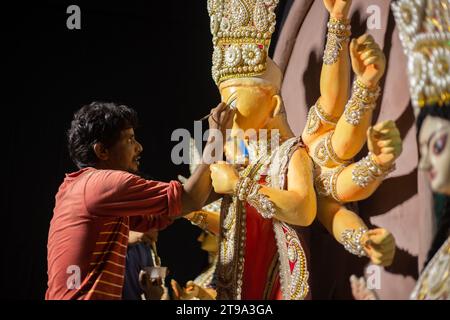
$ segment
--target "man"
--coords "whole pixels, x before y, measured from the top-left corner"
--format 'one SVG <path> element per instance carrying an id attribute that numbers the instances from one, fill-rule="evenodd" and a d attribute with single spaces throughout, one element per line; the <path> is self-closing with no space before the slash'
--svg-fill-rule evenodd
<path id="1" fill-rule="evenodd" d="M 125 258 L 130 230 L 144 232 L 150 229 L 161 229 L 170 224 L 174 219 L 193 211 L 198 210 L 204 205 L 211 191 L 209 164 L 201 163 L 195 172 L 183 186 L 175 180 L 168 183 L 146 180 L 134 175 L 138 171 L 140 157 L 143 147 L 135 138 L 134 129 L 137 125 L 137 113 L 127 106 L 110 103 L 94 102 L 81 108 L 75 115 L 68 133 L 68 144 L 71 157 L 80 170 L 67 175 L 58 191 L 48 239 L 48 288 L 45 299 L 121 299 L 125 268 Z M 233 111 L 222 103 L 212 110 L 209 119 L 209 129 L 218 129 L 224 131 L 230 125 L 233 118 Z M 213 139 L 210 134 L 207 144 L 210 150 L 216 148 L 221 139 Z"/>

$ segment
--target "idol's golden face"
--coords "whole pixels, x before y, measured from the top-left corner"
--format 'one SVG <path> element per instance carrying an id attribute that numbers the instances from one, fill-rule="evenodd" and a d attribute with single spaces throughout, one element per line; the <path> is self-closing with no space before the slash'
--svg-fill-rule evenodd
<path id="1" fill-rule="evenodd" d="M 259 130 L 265 127 L 273 117 L 273 114 L 277 104 L 277 100 L 274 97 L 276 93 L 273 87 L 261 85 L 260 83 L 249 80 L 230 80 L 221 85 L 220 90 L 222 100 L 237 110 L 233 124 L 233 131 L 240 129 L 245 131 L 249 129 Z"/>
<path id="2" fill-rule="evenodd" d="M 419 168 L 427 172 L 429 177 L 432 190 L 439 193 L 450 195 L 450 121 L 438 117 L 428 116 L 424 121 L 421 128 L 419 138 L 419 143 L 421 158 L 419 165 Z"/>

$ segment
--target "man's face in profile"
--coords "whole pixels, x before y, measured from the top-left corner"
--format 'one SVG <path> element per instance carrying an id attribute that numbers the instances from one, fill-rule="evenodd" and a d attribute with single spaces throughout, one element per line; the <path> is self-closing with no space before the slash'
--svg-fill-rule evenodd
<path id="1" fill-rule="evenodd" d="M 111 167 L 111 169 L 122 170 L 134 173 L 138 172 L 139 168 L 140 160 L 140 155 L 143 150 L 142 145 L 136 140 L 134 130 L 133 128 L 129 128 L 121 131 L 119 139 L 112 147 L 108 148 L 108 154 L 109 156 L 108 163 Z"/>

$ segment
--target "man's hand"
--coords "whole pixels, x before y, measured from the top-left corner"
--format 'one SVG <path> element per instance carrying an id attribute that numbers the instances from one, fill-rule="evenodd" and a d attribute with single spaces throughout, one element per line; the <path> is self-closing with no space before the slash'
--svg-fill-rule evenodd
<path id="1" fill-rule="evenodd" d="M 362 83 L 369 87 L 373 87 L 378 84 L 379 81 L 385 73 L 386 65 L 386 61 L 384 53 L 382 51 L 371 35 L 366 34 L 356 39 L 351 40 L 350 51 L 352 66 L 354 72 Z"/>
<path id="2" fill-rule="evenodd" d="M 346 18 L 348 16 L 352 1 L 350 0 L 324 0 L 324 4 L 326 8 L 332 17 L 338 19 Z"/>
<path id="3" fill-rule="evenodd" d="M 129 231 L 129 234 L 128 245 L 133 245 L 141 242 L 144 234 L 140 232 L 133 231 Z"/>
<path id="4" fill-rule="evenodd" d="M 212 184 L 214 189 L 216 193 L 221 194 L 233 194 L 235 190 L 239 177 L 238 173 L 234 166 L 230 164 L 223 162 L 218 163 L 210 165 Z"/>
<path id="5" fill-rule="evenodd" d="M 396 246 L 394 237 L 390 232 L 382 228 L 373 229 L 366 232 L 361 239 L 361 241 L 364 245 L 364 249 L 373 264 L 384 266 L 389 266 L 392 264 L 395 254 L 395 250 Z"/>
<path id="6" fill-rule="evenodd" d="M 376 124 L 375 126 L 369 128 L 367 132 L 368 149 L 373 155 L 373 159 L 381 168 L 389 168 L 400 155 L 402 151 L 402 142 L 399 131 L 394 122 L 390 120 Z"/>
<path id="7" fill-rule="evenodd" d="M 144 233 L 141 239 L 141 241 L 146 243 L 149 245 L 153 244 L 151 243 L 156 243 L 158 239 L 158 230 L 156 229 L 152 229 L 145 233 Z"/>
<path id="8" fill-rule="evenodd" d="M 222 134 L 223 140 L 221 141 L 225 141 L 226 134 L 226 130 L 232 127 L 235 111 L 226 104 L 222 102 L 216 107 L 211 110 L 210 115 L 208 119 L 209 125 L 209 129 L 215 129 L 219 130 Z"/>
<path id="9" fill-rule="evenodd" d="M 127 244 L 132 245 L 143 242 L 149 244 L 147 245 L 151 245 L 152 242 L 156 242 L 158 238 L 158 230 L 156 229 L 152 229 L 145 233 L 144 233 L 133 231 L 129 231 L 129 240 Z"/>
<path id="10" fill-rule="evenodd" d="M 160 300 L 162 299 L 165 292 L 162 279 L 160 278 L 151 278 L 149 273 L 146 272 L 141 270 L 140 274 L 139 275 L 139 282 L 144 292 L 147 301 L 148 300 Z"/>

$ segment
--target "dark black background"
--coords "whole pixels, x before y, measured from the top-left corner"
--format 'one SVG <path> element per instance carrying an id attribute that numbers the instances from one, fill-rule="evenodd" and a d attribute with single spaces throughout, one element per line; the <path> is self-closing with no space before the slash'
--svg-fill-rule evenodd
<path id="1" fill-rule="evenodd" d="M 73 114 L 79 107 L 94 100 L 112 101 L 127 104 L 138 111 L 141 127 L 136 133 L 144 148 L 141 170 L 155 179 L 166 181 L 177 178 L 177 174 L 188 175 L 188 165 L 176 166 L 171 162 L 170 151 L 176 143 L 171 141 L 172 130 L 183 127 L 193 132 L 193 121 L 200 118 L 219 102 L 220 97 L 210 75 L 212 46 L 205 0 L 173 1 L 65 2 L 57 0 L 1 6 L 1 22 L 2 132 L 2 188 L 1 195 L 3 240 L 0 269 L 1 298 L 42 299 L 45 295 L 47 276 L 46 245 L 49 226 L 56 192 L 66 173 L 77 170 L 68 157 L 65 136 Z M 175 278 L 182 283 L 195 277 L 207 262 L 206 254 L 200 250 L 196 239 L 200 231 L 185 220 L 181 219 L 160 234 L 159 248 L 163 263 L 168 266 Z M 81 30 L 69 30 L 66 26 L 67 8 L 72 3 L 81 7 Z M 289 1 L 281 1 L 279 11 L 284 12 Z"/>

